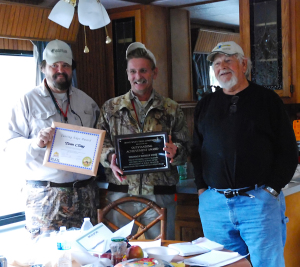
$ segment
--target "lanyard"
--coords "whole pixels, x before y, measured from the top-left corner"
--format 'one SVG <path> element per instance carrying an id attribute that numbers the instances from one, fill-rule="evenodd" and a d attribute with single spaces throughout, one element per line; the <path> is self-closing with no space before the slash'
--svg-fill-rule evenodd
<path id="1" fill-rule="evenodd" d="M 67 91 L 68 102 L 67 104 L 66 111 L 64 112 L 58 103 L 51 90 L 48 85 L 46 81 L 46 78 L 44 81 L 45 86 L 49 92 L 49 93 L 54 104 L 59 114 L 63 116 L 65 124 L 66 123 L 68 123 L 67 113 L 68 113 L 69 106 L 70 102 L 69 89 Z"/>

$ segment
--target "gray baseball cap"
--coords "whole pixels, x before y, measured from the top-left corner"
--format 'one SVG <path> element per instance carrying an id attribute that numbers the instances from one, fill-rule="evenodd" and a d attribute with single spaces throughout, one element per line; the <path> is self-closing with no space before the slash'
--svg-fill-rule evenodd
<path id="1" fill-rule="evenodd" d="M 66 64 L 72 65 L 72 58 L 73 60 L 72 52 L 70 46 L 66 43 L 62 41 L 55 39 L 57 40 L 50 41 L 47 45 L 43 52 L 43 59 L 46 60 L 47 64 L 51 65 L 52 64 L 60 61 L 68 63 Z"/>
<path id="2" fill-rule="evenodd" d="M 219 53 L 225 54 L 229 55 L 240 54 L 244 56 L 244 54 L 243 50 L 238 44 L 233 41 L 229 41 L 225 42 L 221 42 L 217 44 L 217 45 L 207 57 L 207 60 L 213 62 L 214 58 L 215 55 Z"/>

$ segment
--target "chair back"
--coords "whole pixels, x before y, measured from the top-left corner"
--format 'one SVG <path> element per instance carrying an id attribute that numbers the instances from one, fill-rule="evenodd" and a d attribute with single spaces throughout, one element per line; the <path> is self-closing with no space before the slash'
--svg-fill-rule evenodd
<path id="1" fill-rule="evenodd" d="M 118 212 L 125 217 L 130 220 L 134 220 L 134 223 L 139 227 L 139 231 L 136 234 L 126 237 L 130 240 L 137 239 L 140 237 L 154 225 L 160 222 L 161 224 L 161 233 L 154 240 L 161 239 L 166 240 L 166 208 L 161 207 L 154 202 L 145 198 L 141 197 L 132 196 L 130 197 L 124 197 L 112 202 L 102 209 L 97 209 L 98 215 L 98 223 L 102 222 L 109 227 L 116 231 L 120 228 L 116 226 L 116 225 L 107 219 L 106 216 L 110 210 L 114 210 Z M 119 205 L 125 203 L 129 202 L 136 202 L 145 204 L 146 206 L 136 214 L 132 216 L 120 208 Z M 147 225 L 144 225 L 137 220 L 141 216 L 150 209 L 154 209 L 158 215 L 156 218 Z"/>

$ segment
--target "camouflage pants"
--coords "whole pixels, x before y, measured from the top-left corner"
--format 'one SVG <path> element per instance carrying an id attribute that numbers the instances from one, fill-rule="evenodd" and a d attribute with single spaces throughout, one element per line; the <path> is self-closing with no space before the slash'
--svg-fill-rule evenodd
<path id="1" fill-rule="evenodd" d="M 26 206 L 25 210 L 26 222 L 26 228 L 31 234 L 33 239 L 39 234 L 53 230 L 59 230 L 59 226 L 66 226 L 67 229 L 73 227 L 80 228 L 83 222 L 83 217 L 90 217 L 91 221 L 93 225 L 97 224 L 97 207 L 99 203 L 98 190 L 98 185 L 94 181 L 84 187 L 79 188 L 63 187 L 57 187 L 39 186 L 27 184 L 26 187 Z"/>

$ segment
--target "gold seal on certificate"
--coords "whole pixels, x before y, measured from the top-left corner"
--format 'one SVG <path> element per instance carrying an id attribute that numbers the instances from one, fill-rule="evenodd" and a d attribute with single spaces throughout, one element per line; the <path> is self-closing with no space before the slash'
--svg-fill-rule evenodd
<path id="1" fill-rule="evenodd" d="M 149 133 L 145 133 L 126 135 L 119 135 L 115 137 L 115 144 L 117 157 L 119 168 L 123 171 L 124 175 L 129 174 L 133 174 L 149 172 L 153 172 L 166 171 L 170 170 L 170 164 L 165 152 L 163 149 L 167 141 L 168 141 L 166 132 L 153 132 Z"/>
<path id="2" fill-rule="evenodd" d="M 105 131 L 91 128 L 78 126 L 56 122 L 53 122 L 52 127 L 55 127 L 55 134 L 52 143 L 48 143 L 43 164 L 46 166 L 58 169 L 94 176 L 97 174 L 103 143 L 105 135 Z"/>

